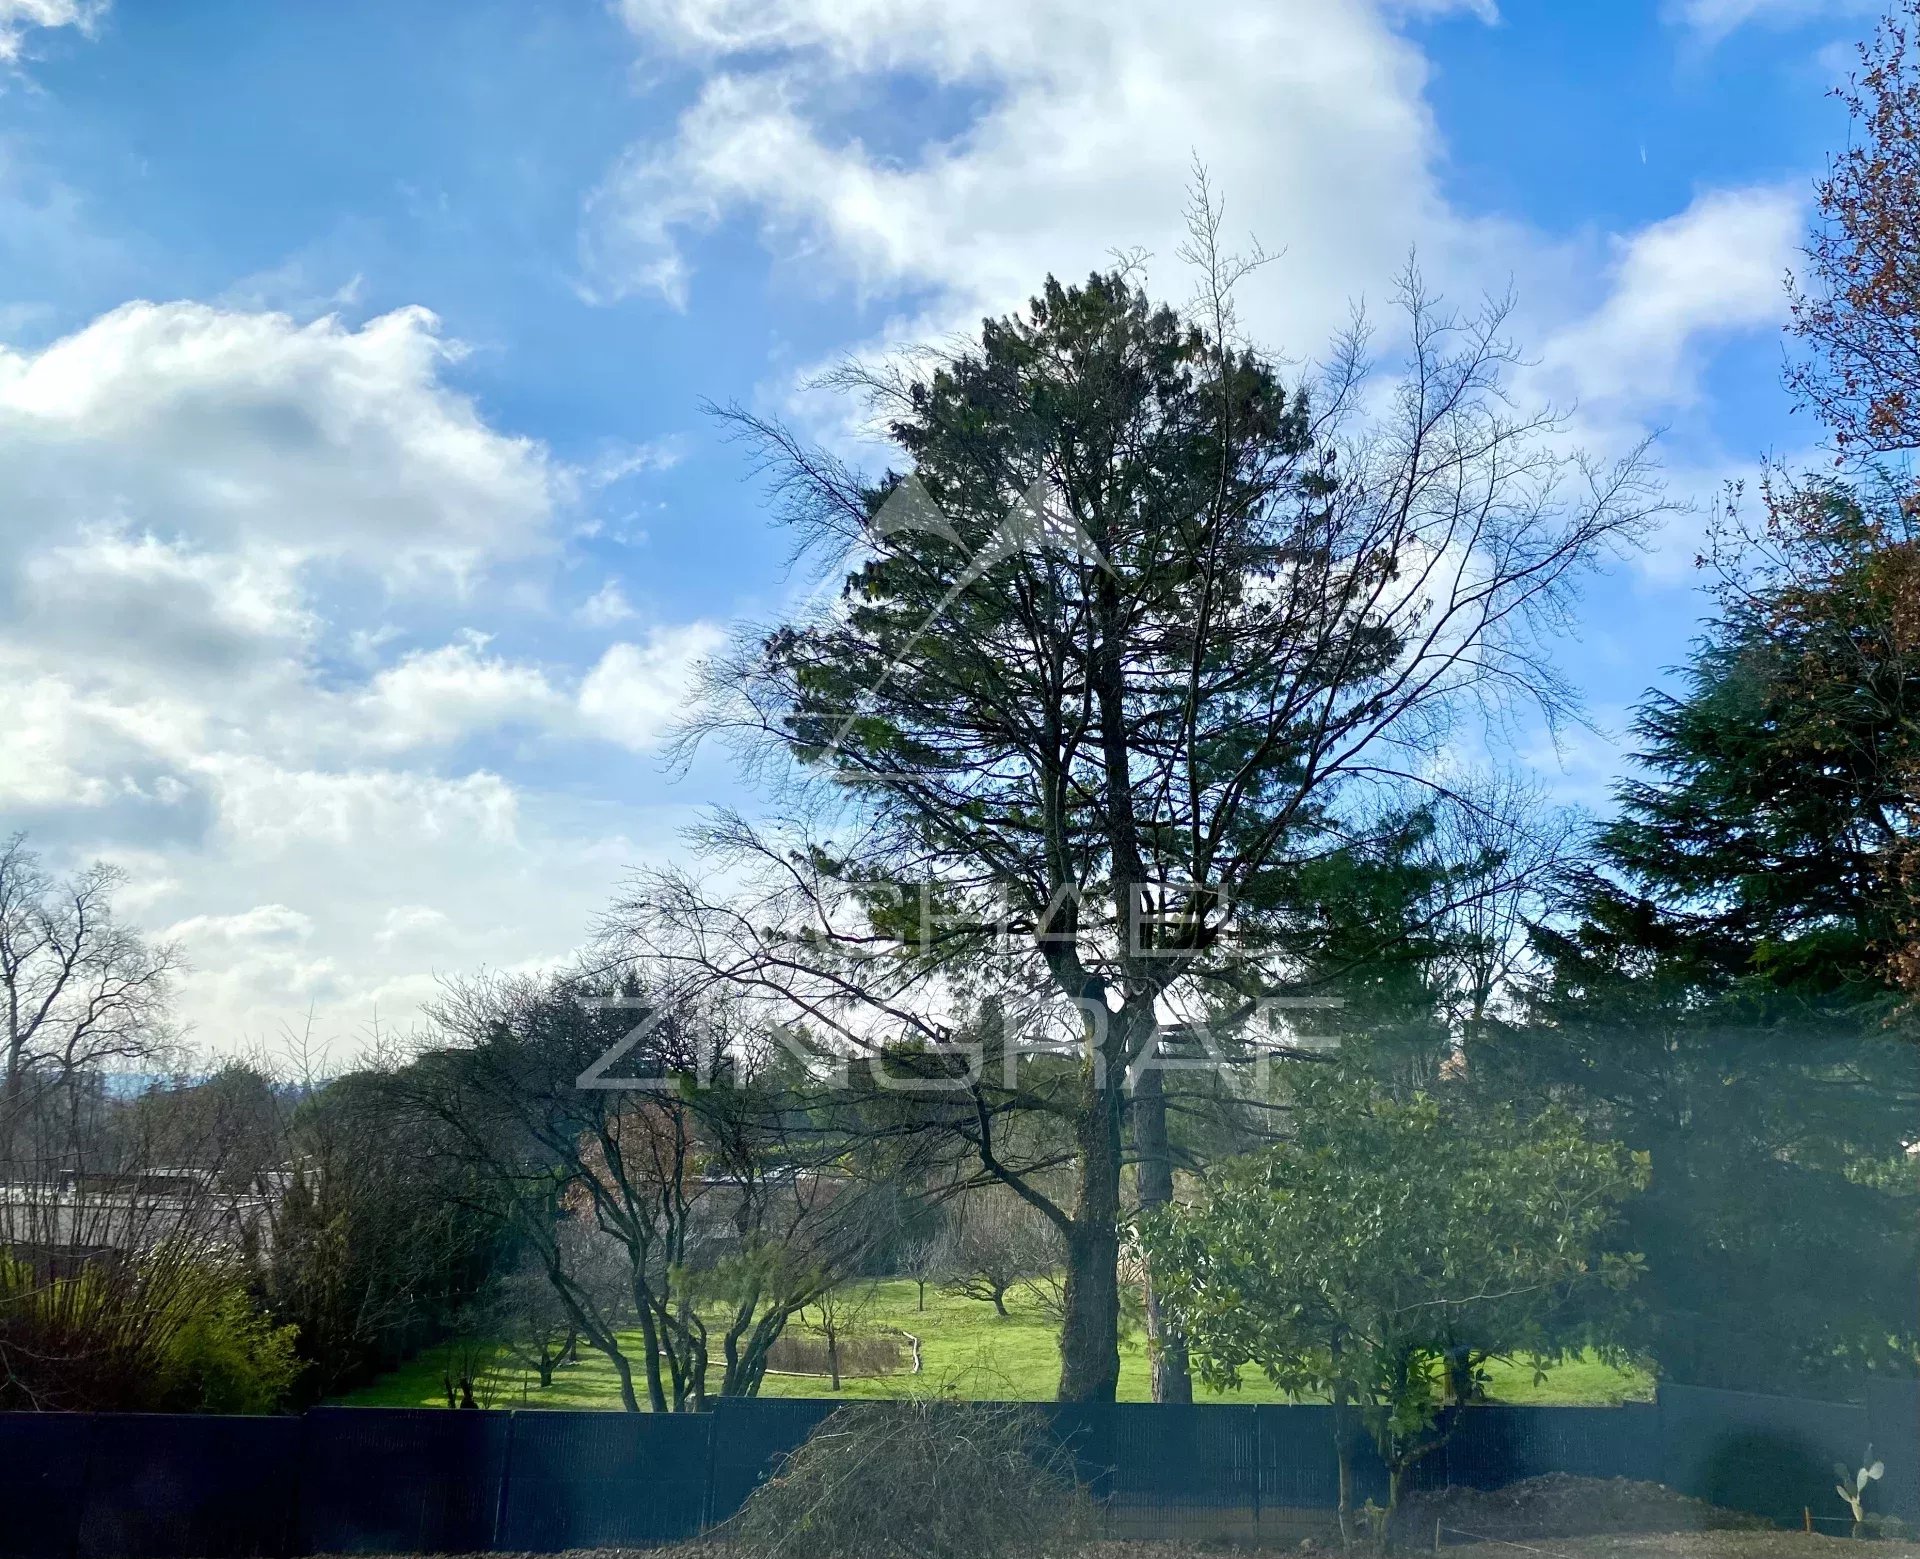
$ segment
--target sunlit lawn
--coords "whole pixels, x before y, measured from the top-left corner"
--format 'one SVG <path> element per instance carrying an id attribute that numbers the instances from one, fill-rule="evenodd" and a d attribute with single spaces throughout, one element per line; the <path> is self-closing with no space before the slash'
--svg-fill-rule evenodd
<path id="1" fill-rule="evenodd" d="M 909 1391 L 943 1391 L 984 1399 L 1051 1399 L 1057 1382 L 1059 1361 L 1055 1326 L 1024 1294 L 1009 1295 L 1010 1316 L 998 1318 L 989 1304 L 927 1290 L 925 1311 L 916 1311 L 914 1283 L 901 1281 L 879 1284 L 866 1324 L 897 1327 L 922 1339 L 922 1374 L 844 1381 L 843 1397 L 887 1397 Z M 1536 1387 L 1531 1364 L 1490 1365 L 1492 1398 L 1499 1402 L 1601 1405 L 1651 1397 L 1650 1378 L 1583 1357 L 1557 1367 Z M 553 1387 L 542 1391 L 535 1378 L 502 1361 L 484 1385 L 492 1407 L 619 1408 L 618 1378 L 604 1357 L 582 1346 L 578 1363 L 558 1370 Z M 435 1349 L 343 1400 L 365 1406 L 445 1406 L 441 1380 L 446 1355 Z M 1126 1401 L 1150 1400 L 1149 1372 L 1144 1340 L 1137 1335 L 1123 1343 L 1120 1397 Z M 802 1397 L 831 1395 L 824 1377 L 769 1374 L 762 1395 Z M 1268 1403 L 1284 1399 L 1263 1379 L 1249 1378 L 1239 1391 L 1216 1395 L 1197 1387 L 1201 1399 Z M 638 1389 L 645 1395 L 638 1365 L 640 1350 L 637 1332 L 627 1337 Z"/>

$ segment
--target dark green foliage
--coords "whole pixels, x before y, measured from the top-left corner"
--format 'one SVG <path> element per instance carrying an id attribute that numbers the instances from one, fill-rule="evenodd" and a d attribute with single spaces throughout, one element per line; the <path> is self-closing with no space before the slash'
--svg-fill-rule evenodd
<path id="1" fill-rule="evenodd" d="M 1187 1338 L 1194 1364 L 1210 1385 L 1231 1386 L 1250 1368 L 1291 1393 L 1324 1395 L 1332 1402 L 1341 1458 L 1343 1524 L 1349 1515 L 1352 1431 L 1364 1425 L 1390 1471 L 1392 1513 L 1408 1470 L 1446 1439 L 1442 1405 L 1487 1357 L 1527 1354 L 1544 1361 L 1573 1348 L 1610 1343 L 1607 1326 L 1640 1267 L 1637 1258 L 1600 1249 L 1621 1204 L 1645 1183 L 1645 1165 L 1614 1143 L 1592 1141 L 1568 1111 L 1519 1112 L 1478 1102 L 1460 1082 L 1401 1100 L 1381 1086 L 1366 1058 L 1355 1056 L 1298 1077 L 1289 1140 L 1221 1168 L 1194 1206 L 1170 1208 L 1147 1220 L 1145 1237 L 1159 1290 Z"/>
<path id="2" fill-rule="evenodd" d="M 302 1396 L 313 1401 L 353 1388 L 444 1336 L 503 1259 L 503 1235 L 474 1178 L 431 1143 L 422 1126 L 390 1108 L 379 1073 L 352 1073 L 320 1087 L 296 1112 L 288 1134 L 292 1159 L 288 1185 L 276 1214 L 272 1246 L 262 1260 L 264 1293 L 275 1316 L 296 1326 L 300 1356 L 309 1365 L 301 1380 Z"/>
<path id="3" fill-rule="evenodd" d="M 1652 1155 L 1653 1188 L 1631 1213 L 1626 1238 L 1649 1263 L 1642 1341 L 1670 1377 L 1734 1388 L 1835 1380 L 1863 1370 L 1913 1370 L 1920 1249 L 1920 1164 L 1902 1151 L 1920 1135 L 1920 1054 L 1893 978 L 1893 959 L 1910 912 L 1905 870 L 1920 733 L 1920 665 L 1899 648 L 1883 588 L 1884 558 L 1852 500 L 1822 488 L 1800 496 L 1801 539 L 1820 526 L 1820 567 L 1743 576 L 1683 670 L 1680 691 L 1649 696 L 1635 725 L 1643 774 L 1619 787 L 1620 814 L 1597 834 L 1594 864 L 1570 882 L 1564 921 L 1535 934 L 1547 967 L 1526 1026 L 1476 1046 L 1477 1075 L 1490 1087 L 1571 1099 L 1603 1128 Z"/>

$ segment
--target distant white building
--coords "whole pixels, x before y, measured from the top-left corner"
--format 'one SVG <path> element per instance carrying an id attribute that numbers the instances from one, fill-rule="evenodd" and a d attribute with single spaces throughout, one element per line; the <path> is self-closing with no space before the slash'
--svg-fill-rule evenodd
<path id="1" fill-rule="evenodd" d="M 184 1240 L 212 1251 L 258 1251 L 268 1246 L 281 1187 L 261 1184 L 239 1192 L 220 1186 L 215 1175 L 201 1170 L 157 1168 L 131 1173 L 92 1173 L 67 1170 L 40 1182 L 0 1182 L 0 1248 L 48 1272 L 70 1271 L 87 1262 L 149 1251 L 163 1244 Z"/>

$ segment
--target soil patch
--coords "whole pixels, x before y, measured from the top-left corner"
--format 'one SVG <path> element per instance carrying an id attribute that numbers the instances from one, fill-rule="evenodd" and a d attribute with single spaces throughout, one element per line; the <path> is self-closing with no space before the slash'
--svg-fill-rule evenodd
<path id="1" fill-rule="evenodd" d="M 1720 1508 L 1658 1484 L 1624 1479 L 1596 1479 L 1556 1473 L 1528 1479 L 1492 1491 L 1460 1487 L 1411 1495 L 1403 1501 L 1401 1528 L 1408 1539 L 1424 1538 L 1427 1548 L 1438 1521 L 1445 1541 L 1523 1541 L 1533 1538 L 1613 1534 L 1772 1530 L 1772 1523 L 1756 1515 Z"/>

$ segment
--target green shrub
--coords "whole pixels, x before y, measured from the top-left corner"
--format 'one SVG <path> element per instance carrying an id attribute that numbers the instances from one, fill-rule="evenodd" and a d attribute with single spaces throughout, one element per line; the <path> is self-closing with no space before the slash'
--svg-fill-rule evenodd
<path id="1" fill-rule="evenodd" d="M 300 1366 L 294 1351 L 295 1328 L 276 1324 L 256 1306 L 241 1268 L 198 1252 L 165 1246 L 138 1255 L 104 1254 L 65 1271 L 44 1269 L 0 1249 L 0 1409 L 269 1413 L 283 1406 Z"/>
<path id="2" fill-rule="evenodd" d="M 159 1396 L 164 1406 L 173 1411 L 246 1414 L 274 1412 L 285 1404 L 301 1365 L 295 1349 L 296 1327 L 276 1324 L 257 1308 L 246 1289 L 235 1281 L 187 1316 L 168 1341 Z"/>

